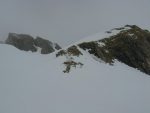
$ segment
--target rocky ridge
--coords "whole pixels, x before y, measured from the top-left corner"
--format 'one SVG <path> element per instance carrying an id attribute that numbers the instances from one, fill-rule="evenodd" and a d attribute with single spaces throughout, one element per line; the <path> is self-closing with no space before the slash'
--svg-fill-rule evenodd
<path id="1" fill-rule="evenodd" d="M 25 34 L 19 34 L 13 33 L 9 33 L 8 37 L 5 42 L 7 44 L 8 44 L 12 45 L 21 50 L 27 51 L 38 52 L 36 51 L 40 50 L 41 54 L 48 54 L 54 52 L 56 50 L 58 50 L 62 48 L 56 43 L 52 43 L 51 41 L 44 39 L 40 37 L 36 37 L 35 40 L 32 36 Z"/>
<path id="2" fill-rule="evenodd" d="M 144 30 L 135 25 L 127 25 L 125 26 L 120 28 L 116 28 L 106 32 L 107 34 L 111 34 L 114 30 L 118 32 L 114 35 L 110 35 L 109 37 L 104 37 L 104 39 L 99 40 L 95 41 L 85 42 L 80 43 L 71 47 L 66 50 L 62 50 L 57 53 L 56 55 L 57 57 L 60 56 L 68 54 L 70 57 L 75 56 L 80 57 L 78 56 L 83 54 L 80 51 L 80 49 L 84 50 L 105 62 L 106 63 L 110 63 L 108 64 L 113 65 L 114 61 L 117 60 L 127 65 L 137 69 L 149 75 L 150 75 L 150 33 L 148 30 Z M 65 65 L 70 66 L 72 63 L 74 66 L 75 62 L 73 59 L 71 60 L 70 61 L 70 65 L 68 62 L 68 65 L 64 63 Z M 79 54 L 74 54 L 74 53 L 78 53 Z M 80 63 L 83 65 L 81 61 Z M 78 64 L 78 62 L 75 63 Z"/>

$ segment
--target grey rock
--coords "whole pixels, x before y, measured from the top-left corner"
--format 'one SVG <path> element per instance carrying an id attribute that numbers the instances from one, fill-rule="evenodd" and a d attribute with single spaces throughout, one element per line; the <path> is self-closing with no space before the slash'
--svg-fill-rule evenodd
<path id="1" fill-rule="evenodd" d="M 61 45 L 60 47 L 57 43 L 54 43 L 55 49 L 57 50 L 61 49 Z"/>
<path id="2" fill-rule="evenodd" d="M 57 47 L 54 46 L 56 45 L 51 42 L 47 40 L 40 37 L 37 37 L 35 40 L 32 36 L 25 34 L 19 34 L 13 33 L 9 33 L 8 37 L 5 42 L 7 44 L 8 44 L 12 45 L 21 50 L 28 51 L 36 52 L 39 49 L 37 48 L 41 48 L 41 54 L 47 54 L 51 53 L 55 51 L 55 49 L 59 49 L 61 48 L 57 43 Z"/>
<path id="3" fill-rule="evenodd" d="M 35 46 L 37 46 L 43 49 L 41 49 L 41 54 L 46 54 L 54 52 L 53 43 L 45 39 L 40 38 L 42 37 L 37 37 L 34 41 Z"/>
<path id="4" fill-rule="evenodd" d="M 34 38 L 33 37 L 29 35 L 23 34 L 9 33 L 8 37 L 5 42 L 7 44 L 8 44 L 12 45 L 21 50 L 30 51 L 34 52 L 37 51 L 36 47 L 34 45 Z"/>
<path id="5" fill-rule="evenodd" d="M 119 61 L 124 63 L 145 73 L 150 75 L 150 33 L 148 30 L 144 30 L 140 28 L 135 25 L 127 25 L 124 27 L 129 27 L 131 28 L 126 30 L 122 29 L 118 29 L 121 30 L 117 35 L 111 36 L 108 38 L 103 39 L 98 41 L 90 42 L 83 43 L 79 44 L 79 47 L 85 50 L 89 50 L 89 53 L 94 55 L 106 62 L 112 64 L 114 60 L 115 59 L 119 60 Z M 105 44 L 105 46 L 98 46 L 99 41 L 100 42 Z"/>

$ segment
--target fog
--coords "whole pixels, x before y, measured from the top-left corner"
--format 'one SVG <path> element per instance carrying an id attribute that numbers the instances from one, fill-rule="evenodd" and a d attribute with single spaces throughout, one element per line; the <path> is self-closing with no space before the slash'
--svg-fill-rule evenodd
<path id="1" fill-rule="evenodd" d="M 40 36 L 42 37 L 58 43 L 62 46 L 66 46 L 79 40 L 89 35 L 95 34 L 95 33 L 111 29 L 111 28 L 118 27 L 122 26 L 126 24 L 135 24 L 146 29 L 150 29 L 149 21 L 150 19 L 150 6 L 149 8 L 150 0 L 0 0 L 0 40 L 4 40 L 9 32 L 22 33 L 29 34 L 33 36 Z"/>

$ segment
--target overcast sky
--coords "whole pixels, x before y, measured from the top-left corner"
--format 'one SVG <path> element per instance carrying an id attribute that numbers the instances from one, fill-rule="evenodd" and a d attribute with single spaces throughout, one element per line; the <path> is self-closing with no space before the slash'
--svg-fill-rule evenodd
<path id="1" fill-rule="evenodd" d="M 65 46 L 77 41 L 78 40 L 87 36 L 116 27 L 119 27 L 126 24 L 135 24 L 150 30 L 150 0 L 0 0 L 0 36 L 2 40 L 7 36 L 8 32 L 24 33 L 29 34 L 33 36 L 37 36 L 37 35 L 50 40 L 58 43 L 63 46 Z"/>

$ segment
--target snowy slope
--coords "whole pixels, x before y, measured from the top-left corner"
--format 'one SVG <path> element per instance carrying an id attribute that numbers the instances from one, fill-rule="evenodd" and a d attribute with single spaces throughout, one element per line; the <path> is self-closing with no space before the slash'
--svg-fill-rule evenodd
<path id="1" fill-rule="evenodd" d="M 115 35 L 121 31 L 126 30 L 132 29 L 130 28 L 132 27 L 125 26 L 120 29 L 116 28 L 115 28 L 108 31 L 99 32 L 93 35 L 86 37 L 75 43 L 76 44 L 78 44 L 84 42 L 96 41 L 104 38 L 109 38 L 111 36 Z M 122 28 L 123 28 L 123 29 L 122 30 Z"/>
<path id="2" fill-rule="evenodd" d="M 41 55 L 37 53 L 32 53 L 28 52 L 20 51 L 14 47 L 8 45 L 0 44 L 0 113 L 150 113 L 150 76 L 143 73 L 126 65 L 116 61 L 113 67 L 101 61 L 96 61 L 89 53 L 82 50 L 83 55 L 79 57 L 74 57 L 75 60 L 83 63 L 85 65 L 83 67 L 71 68 L 70 73 L 62 73 L 65 68 L 63 62 L 67 60 L 65 56 L 57 57 L 56 59 L 56 52 L 48 55 Z"/>

